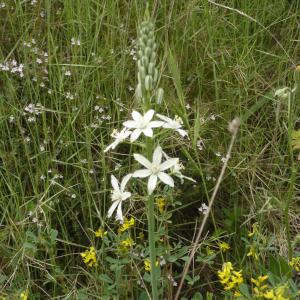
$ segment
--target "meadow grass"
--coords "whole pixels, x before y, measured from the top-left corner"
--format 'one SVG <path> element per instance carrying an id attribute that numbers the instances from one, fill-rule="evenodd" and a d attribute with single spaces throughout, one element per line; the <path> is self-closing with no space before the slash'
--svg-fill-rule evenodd
<path id="1" fill-rule="evenodd" d="M 142 190 L 137 184 L 133 186 L 136 196 L 123 206 L 127 219 L 134 218 L 134 225 L 120 233 L 118 222 L 106 216 L 111 203 L 110 192 L 110 175 L 122 177 L 137 165 L 131 157 L 133 150 L 128 142 L 105 154 L 104 148 L 111 143 L 110 133 L 130 117 L 132 109 L 138 107 L 134 92 L 137 83 L 136 48 L 138 26 L 143 20 L 146 4 L 142 1 L 85 1 L 73 0 L 17 1 L 3 0 L 0 6 L 0 64 L 0 159 L 0 296 L 4 299 L 148 299 L 151 294 L 150 274 L 144 261 L 149 257 L 148 242 L 147 212 L 138 192 Z M 299 187 L 297 151 L 293 150 L 292 132 L 298 129 L 299 93 L 291 101 L 274 96 L 275 91 L 285 86 L 294 87 L 294 68 L 299 62 L 299 3 L 295 1 L 220 1 L 221 6 L 208 1 L 149 1 L 150 12 L 156 27 L 157 61 L 164 98 L 159 111 L 171 116 L 180 115 L 191 140 L 172 135 L 163 139 L 164 150 L 184 161 L 186 175 L 195 179 L 196 183 L 177 184 L 174 190 L 160 189 L 160 196 L 167 203 L 160 208 L 156 205 L 156 244 L 159 267 L 159 299 L 173 299 L 203 215 L 198 209 L 203 203 L 208 204 L 232 136 L 227 129 L 228 124 L 236 115 L 241 121 L 240 129 L 223 179 L 197 251 L 181 291 L 181 299 L 254 299 L 297 299 L 297 273 L 300 267 L 290 262 L 299 256 Z M 235 270 L 243 270 L 244 281 L 240 288 L 240 296 L 225 290 L 217 275 L 224 262 L 231 262 Z M 269 275 L 268 290 L 274 290 L 274 298 L 254 294 L 256 285 L 251 279 L 261 275 Z M 85 264 L 81 254 L 93 246 L 96 250 L 97 266 L 90 267 Z M 130 237 L 135 245 L 127 246 L 121 242 Z M 99 237 L 94 234 L 100 228 L 108 232 Z M 281 298 L 275 288 L 286 286 Z M 220 242 L 228 243 L 230 250 L 220 248 Z M 247 236 L 257 221 L 255 235 Z M 253 254 L 247 256 L 252 245 Z"/>

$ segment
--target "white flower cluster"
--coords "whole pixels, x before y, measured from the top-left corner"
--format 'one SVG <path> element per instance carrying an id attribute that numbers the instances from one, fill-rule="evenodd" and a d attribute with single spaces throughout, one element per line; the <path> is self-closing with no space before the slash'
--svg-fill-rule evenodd
<path id="1" fill-rule="evenodd" d="M 5 71 L 11 72 L 11 73 L 19 75 L 22 79 L 24 77 L 23 68 L 24 70 L 24 65 L 22 64 L 18 64 L 16 60 L 10 60 L 12 61 L 7 61 L 3 63 L 0 63 L 0 70 Z"/>
<path id="2" fill-rule="evenodd" d="M 116 140 L 103 151 L 106 152 L 111 149 L 115 149 L 118 144 L 126 140 L 130 135 L 130 141 L 131 143 L 137 140 L 140 136 L 142 134 L 148 137 L 153 137 L 153 128 L 163 127 L 163 128 L 175 130 L 177 132 L 183 137 L 187 137 L 188 135 L 186 131 L 182 129 L 183 122 L 182 122 L 181 118 L 176 115 L 174 119 L 158 114 L 155 115 L 162 121 L 152 121 L 155 112 L 151 109 L 142 116 L 139 112 L 135 111 L 132 112 L 132 116 L 133 120 L 130 120 L 123 123 L 124 127 L 121 132 L 114 130 L 111 136 Z"/>
<path id="3" fill-rule="evenodd" d="M 112 174 L 111 179 L 111 183 L 113 188 L 112 195 L 112 204 L 108 212 L 108 217 L 111 217 L 114 211 L 117 210 L 116 215 L 116 219 L 122 222 L 123 221 L 122 202 L 131 196 L 130 192 L 125 191 L 125 188 L 128 182 L 131 178 L 148 178 L 147 188 L 148 190 L 148 195 L 151 195 L 154 191 L 159 182 L 161 182 L 171 187 L 174 187 L 174 181 L 172 175 L 181 179 L 182 182 L 185 179 L 193 181 L 193 179 L 185 176 L 180 172 L 184 168 L 178 158 L 170 158 L 162 149 L 158 144 L 153 153 L 152 161 L 150 161 L 142 155 L 137 153 L 133 154 L 135 160 L 141 164 L 144 168 L 144 169 L 137 170 L 131 174 L 126 175 L 123 179 L 120 184 Z M 132 120 L 128 120 L 123 123 L 124 127 L 120 132 L 116 130 L 113 131 L 112 136 L 115 140 L 103 151 L 106 152 L 111 149 L 115 149 L 118 144 L 130 137 L 130 142 L 133 143 L 142 135 L 149 137 L 153 137 L 153 128 L 157 128 L 159 127 L 173 130 L 177 132 L 183 137 L 187 137 L 188 133 L 182 128 L 182 119 L 176 116 L 174 119 L 158 114 L 155 115 L 161 120 L 152 120 L 155 114 L 154 110 L 150 109 L 143 115 L 136 111 L 132 111 Z M 169 174 L 165 171 L 169 170 Z"/>
<path id="4" fill-rule="evenodd" d="M 44 107 L 39 103 L 35 104 L 31 103 L 24 107 L 24 111 L 23 114 L 24 116 L 28 116 L 27 119 L 28 122 L 31 123 L 35 122 L 36 120 L 36 116 L 40 115 L 44 111 Z"/>

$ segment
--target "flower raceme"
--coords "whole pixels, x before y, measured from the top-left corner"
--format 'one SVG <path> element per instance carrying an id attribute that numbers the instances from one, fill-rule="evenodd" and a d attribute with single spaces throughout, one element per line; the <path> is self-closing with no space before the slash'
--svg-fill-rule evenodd
<path id="1" fill-rule="evenodd" d="M 148 194 L 151 195 L 156 187 L 158 179 L 167 185 L 174 187 L 174 181 L 171 176 L 164 172 L 165 171 L 173 166 L 178 162 L 178 158 L 170 158 L 162 162 L 162 158 L 163 152 L 161 147 L 157 146 L 155 150 L 154 150 L 152 162 L 151 162 L 143 156 L 139 154 L 134 154 L 134 158 L 142 165 L 147 169 L 138 170 L 133 173 L 132 177 L 139 178 L 144 178 L 149 177 L 148 182 Z"/>
<path id="2" fill-rule="evenodd" d="M 116 215 L 116 219 L 122 222 L 123 222 L 122 203 L 124 201 L 130 197 L 131 193 L 125 191 L 125 188 L 129 180 L 132 176 L 132 174 L 127 174 L 122 180 L 120 185 L 118 181 L 114 175 L 111 175 L 111 184 L 113 188 L 112 195 L 112 202 L 113 202 L 108 212 L 108 217 L 110 218 L 115 210 L 117 209 Z"/>

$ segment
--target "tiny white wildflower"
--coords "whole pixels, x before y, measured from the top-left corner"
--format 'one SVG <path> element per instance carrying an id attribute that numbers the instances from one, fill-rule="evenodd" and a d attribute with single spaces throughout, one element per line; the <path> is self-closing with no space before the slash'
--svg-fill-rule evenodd
<path id="1" fill-rule="evenodd" d="M 128 182 L 132 176 L 132 174 L 128 174 L 122 179 L 121 184 L 118 181 L 114 175 L 111 175 L 111 184 L 113 189 L 112 192 L 112 204 L 108 211 L 108 215 L 107 213 L 108 218 L 110 218 L 116 209 L 116 220 L 123 222 L 122 203 L 122 202 L 131 197 L 131 193 L 125 191 L 125 188 Z"/>
<path id="2" fill-rule="evenodd" d="M 64 74 L 66 75 L 64 76 L 71 76 L 71 71 L 67 70 L 66 70 Z"/>
<path id="3" fill-rule="evenodd" d="M 212 121 L 216 120 L 216 117 L 213 113 L 210 117 L 210 118 Z"/>
<path id="4" fill-rule="evenodd" d="M 200 208 L 198 208 L 199 212 L 200 212 L 204 215 L 206 215 L 208 212 L 208 206 L 204 203 L 203 202 Z"/>
<path id="5" fill-rule="evenodd" d="M 143 156 L 139 154 L 134 154 L 134 158 L 142 165 L 147 169 L 138 170 L 133 173 L 133 177 L 142 178 L 149 177 L 148 184 L 148 194 L 151 195 L 156 187 L 158 179 L 159 179 L 164 183 L 169 186 L 174 187 L 174 181 L 171 176 L 163 172 L 177 164 L 178 158 L 172 158 L 168 159 L 161 164 L 163 152 L 160 146 L 157 146 L 153 154 L 153 161 L 151 162 Z"/>
<path id="6" fill-rule="evenodd" d="M 146 136 L 148 137 L 152 137 L 153 136 L 153 132 L 152 128 L 162 127 L 161 126 L 165 123 L 161 121 L 151 121 L 153 117 L 154 113 L 154 110 L 150 109 L 152 110 L 147 111 L 143 117 L 139 112 L 135 111 L 132 112 L 132 116 L 133 120 L 130 120 L 123 123 L 124 126 L 131 129 L 134 129 L 131 135 L 130 141 L 133 142 L 139 138 L 139 137 L 142 133 Z"/>
<path id="7" fill-rule="evenodd" d="M 10 117 L 9 115 L 9 123 L 14 123 L 15 122 L 15 118 L 12 114 Z"/>

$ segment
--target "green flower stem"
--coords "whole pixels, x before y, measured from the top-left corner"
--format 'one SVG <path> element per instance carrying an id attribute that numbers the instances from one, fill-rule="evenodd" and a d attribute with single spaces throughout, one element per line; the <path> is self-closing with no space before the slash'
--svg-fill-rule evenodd
<path id="1" fill-rule="evenodd" d="M 294 128 L 294 117 L 293 113 L 294 109 L 294 94 L 297 89 L 295 89 L 295 91 L 289 91 L 288 102 L 288 138 L 290 159 L 291 169 L 291 176 L 289 185 L 289 189 L 287 195 L 286 205 L 284 211 L 284 217 L 285 221 L 286 233 L 288 248 L 288 254 L 289 260 L 291 260 L 293 253 L 291 237 L 290 230 L 290 222 L 289 213 L 290 205 L 292 201 L 294 196 L 296 177 L 297 172 L 294 161 L 294 156 L 292 142 L 292 132 Z"/>
<path id="2" fill-rule="evenodd" d="M 155 237 L 155 226 L 154 205 L 154 199 L 153 195 L 149 195 L 147 203 L 148 211 L 148 237 L 150 254 L 151 268 L 151 276 L 152 296 L 152 300 L 158 300 L 157 277 L 156 279 L 156 258 Z"/>

